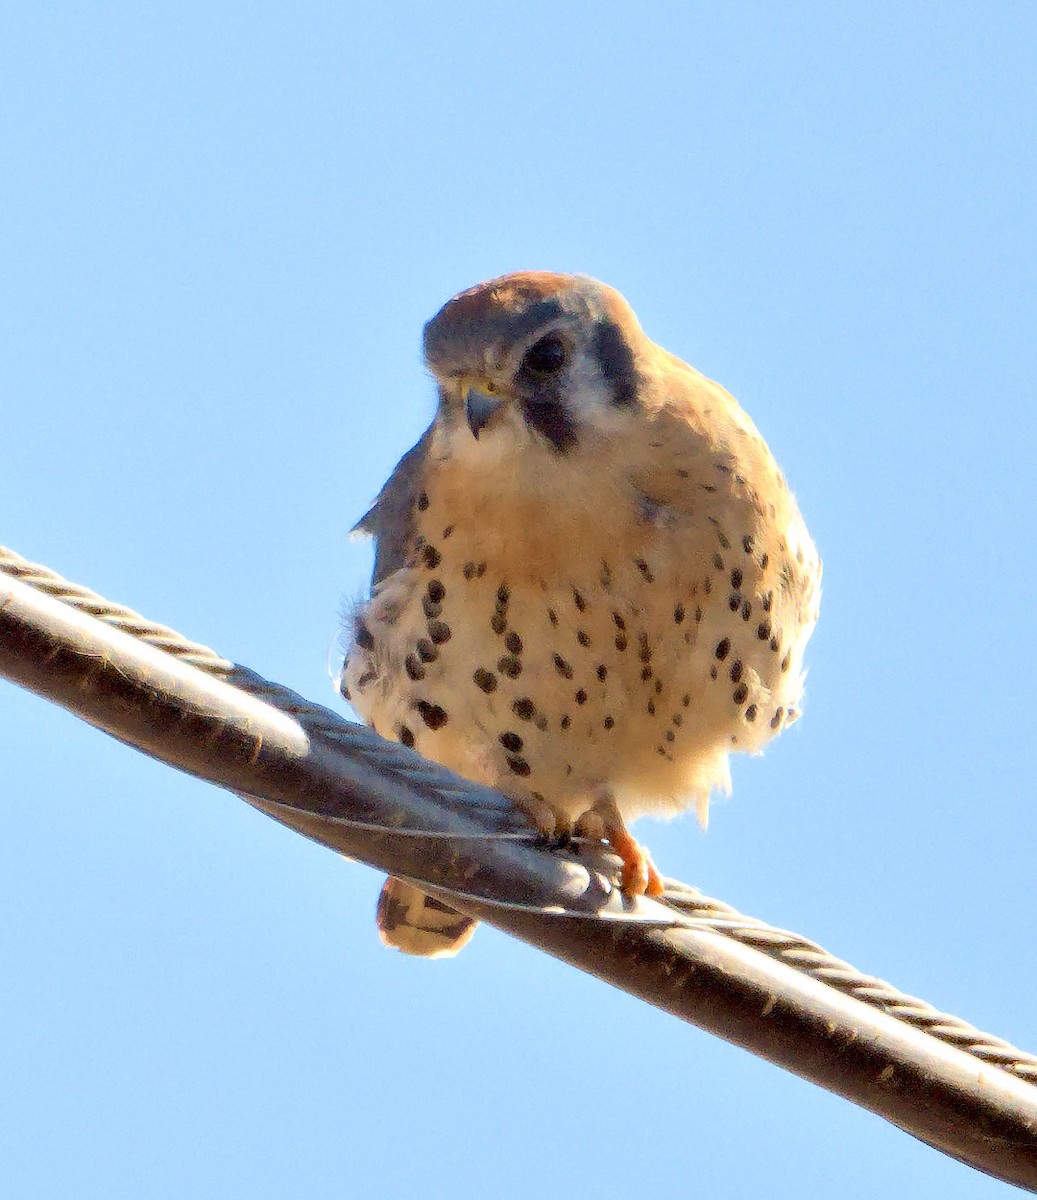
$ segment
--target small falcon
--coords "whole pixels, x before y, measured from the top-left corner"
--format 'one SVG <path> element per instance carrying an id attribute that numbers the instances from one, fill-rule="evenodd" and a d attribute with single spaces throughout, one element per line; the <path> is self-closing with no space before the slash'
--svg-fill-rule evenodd
<path id="1" fill-rule="evenodd" d="M 749 417 L 724 389 L 648 339 L 622 295 L 589 277 L 525 271 L 485 282 L 452 298 L 424 328 L 424 357 L 438 384 L 438 410 L 428 430 L 401 461 L 356 529 L 376 538 L 371 599 L 353 615 L 342 693 L 375 731 L 510 797 L 546 832 L 579 831 L 606 839 L 622 861 L 622 888 L 630 894 L 660 893 L 660 875 L 626 825 L 642 813 L 671 814 L 694 805 L 704 826 L 711 792 L 728 790 L 731 751 L 757 752 L 798 715 L 805 647 L 818 617 L 821 564 L 784 477 Z M 388 879 L 379 902 L 379 928 L 386 944 L 429 957 L 454 954 L 470 936 L 475 923 L 403 881 Z"/>

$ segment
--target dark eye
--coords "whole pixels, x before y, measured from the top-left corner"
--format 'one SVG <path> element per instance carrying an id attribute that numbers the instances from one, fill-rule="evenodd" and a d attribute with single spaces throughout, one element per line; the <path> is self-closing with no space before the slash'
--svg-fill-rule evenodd
<path id="1" fill-rule="evenodd" d="M 534 373 L 541 375 L 555 374 L 565 366 L 567 359 L 567 353 L 565 345 L 560 337 L 550 333 L 537 341 L 527 352 L 522 364 Z"/>

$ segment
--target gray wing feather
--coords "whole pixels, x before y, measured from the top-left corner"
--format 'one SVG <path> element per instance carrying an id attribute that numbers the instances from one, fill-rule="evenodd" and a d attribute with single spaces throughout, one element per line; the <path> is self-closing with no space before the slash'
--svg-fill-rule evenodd
<path id="1" fill-rule="evenodd" d="M 431 424 L 417 443 L 402 457 L 369 510 L 356 525 L 353 531 L 367 534 L 375 538 L 375 560 L 372 578 L 372 589 L 378 586 L 386 577 L 405 565 L 408 548 L 413 539 L 415 506 L 425 473 L 425 464 L 432 438 Z"/>

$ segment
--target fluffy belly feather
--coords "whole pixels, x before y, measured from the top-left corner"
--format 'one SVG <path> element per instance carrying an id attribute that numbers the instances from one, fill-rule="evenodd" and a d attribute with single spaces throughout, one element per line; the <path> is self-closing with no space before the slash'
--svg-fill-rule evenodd
<path id="1" fill-rule="evenodd" d="M 696 806 L 704 823 L 711 791 L 729 787 L 728 756 L 732 750 L 756 751 L 794 717 L 802 686 L 801 653 L 813 622 L 801 595 L 791 596 L 791 558 L 763 555 L 748 541 L 738 548 L 719 530 L 714 550 L 679 558 L 646 527 L 635 552 L 611 542 L 573 548 L 570 571 L 546 581 L 527 571 L 516 575 L 486 552 L 485 530 L 472 540 L 452 526 L 429 538 L 434 522 L 426 520 L 407 567 L 388 577 L 355 619 L 355 635 L 344 672 L 348 697 L 361 716 L 384 736 L 403 742 L 464 775 L 496 787 L 520 800 L 543 801 L 567 822 L 576 818 L 607 789 L 626 818 Z"/>

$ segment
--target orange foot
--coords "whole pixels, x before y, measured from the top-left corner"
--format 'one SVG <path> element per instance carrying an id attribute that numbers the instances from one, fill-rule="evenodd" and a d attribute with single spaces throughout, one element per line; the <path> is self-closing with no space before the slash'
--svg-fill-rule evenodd
<path id="1" fill-rule="evenodd" d="M 606 835 L 610 844 L 622 861 L 621 888 L 624 893 L 630 896 L 647 895 L 656 897 L 663 895 L 664 887 L 661 878 L 650 856 L 643 846 L 635 840 L 621 823 L 618 828 L 606 826 Z"/>
<path id="2" fill-rule="evenodd" d="M 605 796 L 580 820 L 581 827 L 591 836 L 597 835 L 605 838 L 622 861 L 621 889 L 628 896 L 648 895 L 659 896 L 663 894 L 664 884 L 649 854 L 628 831 L 617 806 L 611 796 Z"/>

